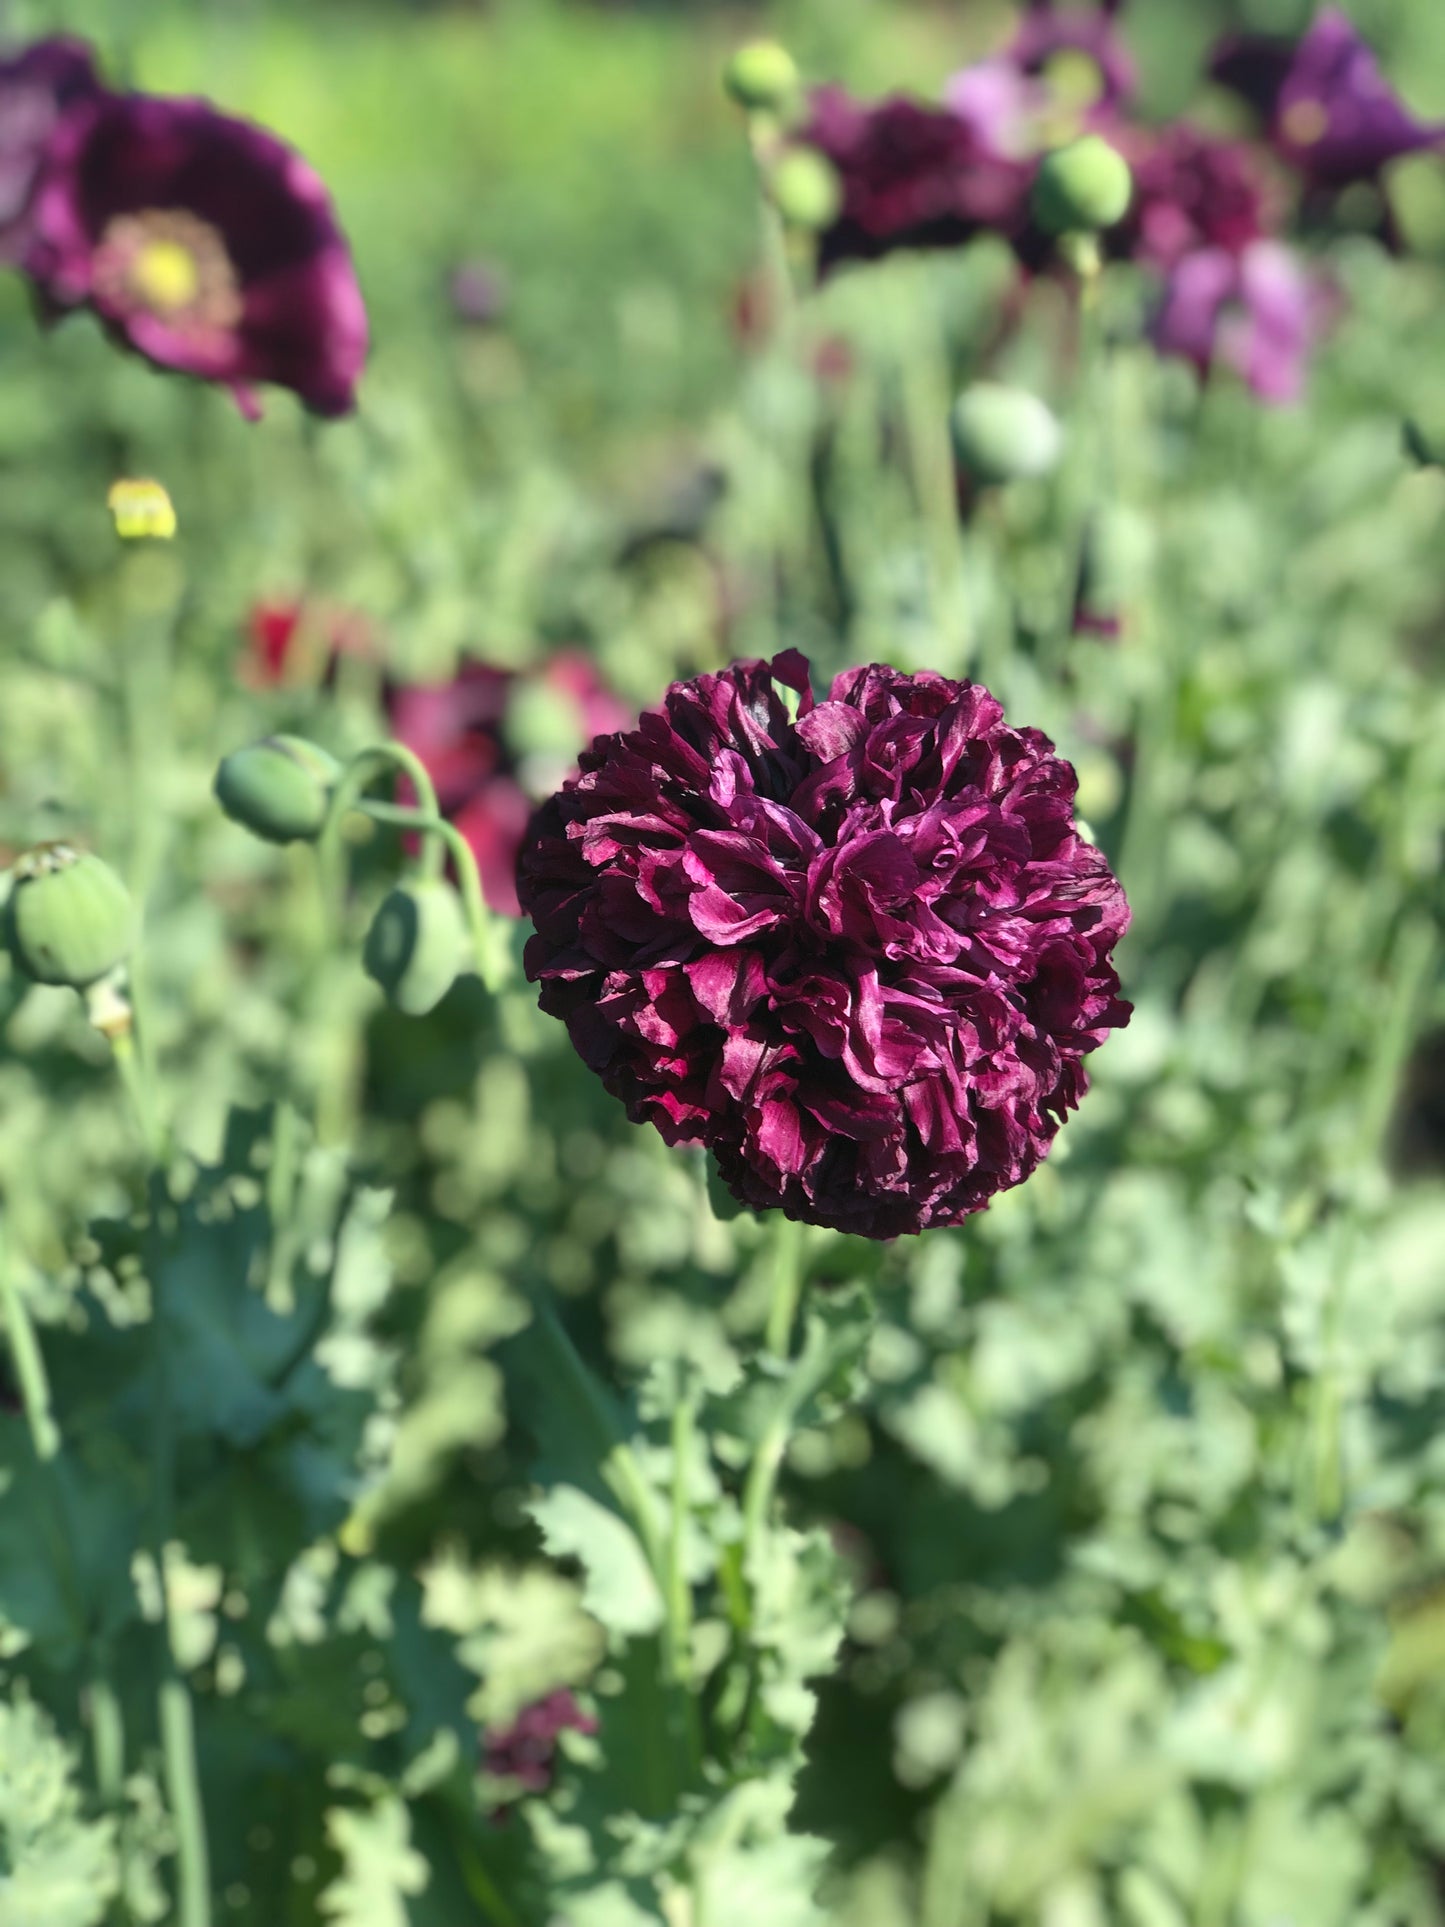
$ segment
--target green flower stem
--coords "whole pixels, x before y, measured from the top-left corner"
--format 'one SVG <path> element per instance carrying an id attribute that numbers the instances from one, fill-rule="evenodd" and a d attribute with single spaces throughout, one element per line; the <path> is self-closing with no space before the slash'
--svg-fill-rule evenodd
<path id="1" fill-rule="evenodd" d="M 110 1679 L 98 1672 L 89 1684 L 89 1707 L 97 1785 L 102 1799 L 108 1807 L 119 1808 L 124 1796 L 124 1764 L 125 1742 L 123 1718 L 118 1698 Z"/>
<path id="2" fill-rule="evenodd" d="M 415 829 L 435 840 L 434 848 L 450 853 L 455 867 L 477 967 L 477 973 L 486 988 L 494 994 L 506 980 L 506 960 L 496 940 L 493 923 L 486 906 L 474 854 L 462 833 L 445 818 L 416 809 L 367 801 L 356 807 L 375 821 L 397 827 Z"/>
<path id="3" fill-rule="evenodd" d="M 790 337 L 796 323 L 798 304 L 789 251 L 787 227 L 766 188 L 770 142 L 775 138 L 771 116 L 753 114 L 749 120 L 748 137 L 755 168 L 759 202 L 762 254 L 774 335 L 779 341 Z"/>
<path id="4" fill-rule="evenodd" d="M 50 1389 L 40 1345 L 10 1260 L 8 1243 L 3 1241 L 3 1224 L 0 1224 L 0 1296 L 8 1341 L 29 1429 L 38 1460 L 49 1463 L 60 1450 L 61 1436 L 53 1415 Z"/>
<path id="5" fill-rule="evenodd" d="M 440 817 L 439 804 L 431 777 L 417 755 L 399 743 L 386 742 L 368 746 L 353 756 L 335 785 L 318 838 L 318 854 L 326 886 L 326 893 L 337 924 L 343 920 L 345 901 L 345 860 L 340 834 L 346 813 L 358 806 L 365 784 L 388 765 L 409 777 L 416 791 L 419 811 L 430 821 Z M 440 870 L 442 855 L 430 842 L 424 845 L 420 862 L 423 876 L 435 876 Z"/>
<path id="6" fill-rule="evenodd" d="M 686 1534 L 689 1515 L 688 1479 L 696 1446 L 696 1403 L 690 1389 L 682 1390 L 672 1413 L 671 1438 L 673 1460 L 671 1529 L 667 1565 L 667 1606 L 673 1675 L 684 1691 L 691 1691 L 693 1604 L 692 1587 L 686 1570 Z"/>
<path id="7" fill-rule="evenodd" d="M 770 1307 L 765 1333 L 766 1348 L 775 1356 L 786 1359 L 791 1349 L 791 1337 L 802 1289 L 802 1256 L 805 1227 L 799 1222 L 780 1216 L 773 1227 L 771 1240 L 772 1276 Z"/>
<path id="8" fill-rule="evenodd" d="M 955 461 L 950 424 L 950 381 L 940 321 L 930 287 L 929 269 L 915 262 L 906 269 L 897 263 L 896 336 L 908 468 L 927 544 L 934 619 L 944 641 L 965 662 L 972 646 L 967 599 L 964 594 L 966 551 L 958 510 Z"/>
<path id="9" fill-rule="evenodd" d="M 803 1285 L 802 1257 L 804 1233 L 802 1224 L 780 1216 L 772 1229 L 772 1295 L 765 1336 L 766 1349 L 785 1364 L 789 1358 L 792 1334 Z M 758 1442 L 748 1473 L 743 1494 L 743 1569 L 745 1576 L 765 1526 L 791 1433 L 793 1409 L 791 1400 L 785 1399 Z"/>
<path id="10" fill-rule="evenodd" d="M 146 1268 L 152 1295 L 151 1325 L 153 1349 L 151 1550 L 161 1602 L 156 1648 L 158 1710 L 166 1788 L 177 1838 L 178 1890 L 177 1927 L 211 1927 L 210 1866 L 190 1693 L 177 1665 L 172 1640 L 166 1553 L 172 1531 L 175 1496 L 175 1438 L 170 1366 L 164 1318 L 164 1231 L 172 1212 L 163 1173 L 168 1137 L 160 1124 L 145 1065 L 135 1051 L 133 1037 L 125 1032 L 113 1040 L 114 1055 L 134 1109 L 149 1163 Z"/>

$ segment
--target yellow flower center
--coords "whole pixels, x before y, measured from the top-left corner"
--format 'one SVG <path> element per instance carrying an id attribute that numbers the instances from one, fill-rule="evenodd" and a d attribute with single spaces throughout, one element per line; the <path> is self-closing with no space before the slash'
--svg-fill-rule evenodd
<path id="1" fill-rule="evenodd" d="M 205 338 L 236 326 L 242 314 L 241 284 L 220 231 L 187 209 L 150 209 L 114 216 L 101 235 L 93 267 L 94 287 L 103 302 L 123 315 L 149 314 L 176 330 Z"/>
<path id="2" fill-rule="evenodd" d="M 182 243 L 172 239 L 158 238 L 145 242 L 138 250 L 130 266 L 130 279 L 138 296 L 152 309 L 163 314 L 186 308 L 194 302 L 201 290 L 201 274 L 194 254 Z"/>
<path id="3" fill-rule="evenodd" d="M 1313 146 L 1323 138 L 1329 127 L 1329 116 L 1324 106 L 1317 100 L 1309 99 L 1293 103 L 1282 116 L 1282 130 L 1291 144 L 1300 147 Z"/>

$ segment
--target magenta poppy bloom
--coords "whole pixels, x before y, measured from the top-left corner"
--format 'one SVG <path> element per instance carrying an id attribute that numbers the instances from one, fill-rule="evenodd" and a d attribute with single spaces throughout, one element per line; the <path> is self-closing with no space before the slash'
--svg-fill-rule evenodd
<path id="1" fill-rule="evenodd" d="M 1287 246 L 1275 241 L 1256 241 L 1237 256 L 1220 249 L 1202 249 L 1183 258 L 1171 271 L 1151 332 L 1159 352 L 1189 359 L 1204 376 L 1220 363 L 1232 367 L 1264 402 L 1288 404 L 1301 397 L 1311 351 L 1333 317 L 1334 302 L 1328 290 Z"/>
<path id="2" fill-rule="evenodd" d="M 246 413 L 256 413 L 255 386 L 267 382 L 290 388 L 316 413 L 332 417 L 350 411 L 367 349 L 367 318 L 347 246 L 320 178 L 289 148 L 264 130 L 220 113 L 205 101 L 103 93 L 64 116 L 55 132 L 32 212 L 33 227 L 24 263 L 51 312 L 90 306 L 118 339 L 158 365 L 230 386 Z"/>
<path id="3" fill-rule="evenodd" d="M 445 683 L 399 686 L 389 691 L 387 703 L 392 734 L 421 758 L 436 788 L 441 812 L 456 824 L 473 851 L 488 904 L 502 914 L 518 915 L 516 861 L 535 803 L 566 777 L 581 749 L 595 737 L 622 727 L 631 718 L 602 682 L 589 658 L 577 651 L 563 651 L 536 672 L 516 672 L 472 659 Z"/>
<path id="4" fill-rule="evenodd" d="M 23 258 L 30 240 L 30 215 L 34 192 L 56 128 L 67 110 L 101 92 L 90 48 L 79 40 L 56 36 L 36 43 L 11 59 L 0 61 L 0 261 L 17 262 Z"/>
<path id="5" fill-rule="evenodd" d="M 1301 172 L 1311 187 L 1330 194 L 1358 182 L 1375 182 L 1392 160 L 1445 143 L 1445 124 L 1420 122 L 1409 112 L 1382 73 L 1376 55 L 1343 11 L 1329 6 L 1297 42 L 1272 36 L 1234 35 L 1219 46 L 1211 65 L 1212 76 L 1247 100 L 1262 115 L 1277 152 Z"/>
<path id="6" fill-rule="evenodd" d="M 986 230 L 1011 235 L 1027 225 L 1031 168 L 995 155 L 955 112 L 899 95 L 871 104 L 857 101 L 837 87 L 815 89 L 799 138 L 820 150 L 836 168 L 842 188 L 842 209 L 820 239 L 819 263 L 823 270 L 847 260 L 876 258 L 899 248 L 958 246 Z"/>
<path id="7" fill-rule="evenodd" d="M 979 685 L 877 666 L 846 671 L 815 704 L 804 657 L 792 651 L 671 686 L 660 708 L 582 755 L 579 773 L 536 814 L 519 865 L 521 904 L 536 926 L 525 956 L 544 1009 L 565 1021 L 577 1051 L 637 1122 L 653 1122 L 667 1141 L 705 1144 L 742 1204 L 879 1239 L 958 1222 L 1031 1173 L 1088 1085 L 1082 1059 L 1129 1017 L 1109 955 L 1129 923 L 1126 899 L 1103 856 L 1076 831 L 1073 772 L 1039 731 L 1008 727 L 998 703 Z"/>

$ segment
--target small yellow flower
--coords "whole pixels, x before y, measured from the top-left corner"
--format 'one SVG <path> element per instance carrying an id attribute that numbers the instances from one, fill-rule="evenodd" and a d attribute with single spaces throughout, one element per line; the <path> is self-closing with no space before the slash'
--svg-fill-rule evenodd
<path id="1" fill-rule="evenodd" d="M 124 539 L 173 539 L 177 529 L 177 517 L 169 495 L 163 486 L 154 480 L 122 478 L 113 483 L 108 493 L 107 504 L 112 514 L 118 535 Z"/>

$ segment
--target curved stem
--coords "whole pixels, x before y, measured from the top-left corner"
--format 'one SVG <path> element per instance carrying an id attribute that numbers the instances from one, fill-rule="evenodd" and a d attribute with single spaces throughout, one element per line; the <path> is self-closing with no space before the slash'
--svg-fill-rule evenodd
<path id="1" fill-rule="evenodd" d="M 317 841 L 318 855 L 326 885 L 327 896 L 338 923 L 341 919 L 345 900 L 344 858 L 340 842 L 341 826 L 348 811 L 357 806 L 366 783 L 388 764 L 408 776 L 416 790 L 419 811 L 430 820 L 440 818 L 438 799 L 430 775 L 416 754 L 399 743 L 385 742 L 364 747 L 350 761 L 335 785 Z M 428 846 L 423 851 L 423 865 L 437 863 Z"/>
<path id="2" fill-rule="evenodd" d="M 402 806 L 368 802 L 356 806 L 375 821 L 397 827 L 415 829 L 436 839 L 436 846 L 451 854 L 456 872 L 478 974 L 486 988 L 494 994 L 505 980 L 505 958 L 496 942 L 491 917 L 487 909 L 474 854 L 462 833 L 446 819 Z"/>

